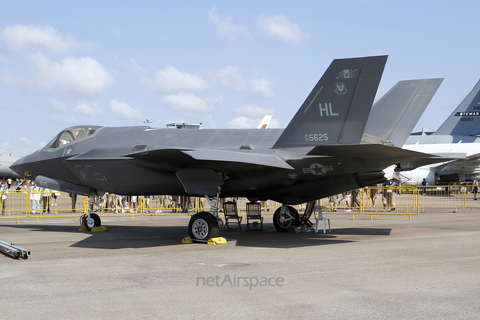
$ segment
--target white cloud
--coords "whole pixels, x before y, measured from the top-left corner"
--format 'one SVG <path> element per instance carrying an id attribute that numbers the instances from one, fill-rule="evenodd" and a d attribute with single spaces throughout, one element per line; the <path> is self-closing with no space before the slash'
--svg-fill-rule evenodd
<path id="1" fill-rule="evenodd" d="M 202 118 L 202 127 L 204 126 L 210 129 L 216 129 L 217 127 L 215 121 L 212 116 L 213 115 L 207 115 Z"/>
<path id="2" fill-rule="evenodd" d="M 35 150 L 34 146 L 30 145 L 21 148 L 17 146 L 14 146 L 8 143 L 3 143 L 1 144 L 0 145 L 0 155 L 5 155 L 5 156 L 9 155 L 14 156 L 22 156 L 30 154 L 35 151 Z M 47 143 L 44 143 L 40 148 L 44 146 Z M 33 140 L 32 143 L 34 143 Z"/>
<path id="3" fill-rule="evenodd" d="M 246 27 L 238 25 L 233 24 L 232 21 L 233 20 L 231 16 L 227 16 L 223 17 L 218 15 L 215 7 L 208 11 L 209 20 L 213 22 L 217 29 L 217 33 L 218 35 L 227 37 L 231 41 L 235 41 L 238 36 L 242 34 L 246 31 Z"/>
<path id="4" fill-rule="evenodd" d="M 74 124 L 76 123 L 76 119 L 72 116 L 64 114 L 60 114 L 54 113 L 50 115 L 49 118 L 57 122 L 64 124 Z"/>
<path id="5" fill-rule="evenodd" d="M 3 30 L 1 35 L 5 42 L 7 49 L 14 51 L 23 51 L 33 46 L 44 46 L 58 53 L 66 53 L 78 46 L 77 40 L 73 37 L 69 35 L 65 36 L 60 34 L 59 32 L 49 25 L 43 27 L 39 26 L 12 25 L 7 27 Z"/>
<path id="6" fill-rule="evenodd" d="M 278 120 L 279 119 L 272 118 L 270 122 L 270 124 L 268 128 L 270 129 L 275 128 L 281 128 L 280 123 Z"/>
<path id="7" fill-rule="evenodd" d="M 266 115 L 273 115 L 274 113 L 274 109 L 272 108 L 267 108 L 255 106 L 255 105 L 246 104 L 241 107 L 236 108 L 235 107 L 234 112 L 239 114 L 254 118 L 258 118 L 258 117 L 262 118 Z"/>
<path id="8" fill-rule="evenodd" d="M 47 90 L 66 96 L 95 97 L 103 93 L 106 89 L 114 84 L 114 81 L 106 69 L 96 60 L 89 57 L 83 57 L 78 59 L 74 58 L 68 58 L 62 59 L 61 64 L 48 60 L 42 53 L 38 53 L 32 56 L 32 61 L 38 69 L 38 84 Z"/>
<path id="9" fill-rule="evenodd" d="M 249 80 L 244 80 L 238 68 L 233 66 L 227 66 L 216 73 L 211 75 L 211 78 L 214 83 L 233 89 L 240 92 L 244 92 L 256 94 L 264 97 L 269 98 L 274 97 L 275 95 L 271 87 L 272 86 L 271 82 L 267 77 L 259 78 L 253 78 Z"/>
<path id="10" fill-rule="evenodd" d="M 122 35 L 123 33 L 124 32 L 120 29 L 116 27 L 112 27 L 112 33 L 114 33 L 116 35 Z"/>
<path id="11" fill-rule="evenodd" d="M 257 26 L 258 30 L 268 37 L 288 43 L 296 45 L 300 45 L 308 39 L 310 35 L 302 31 L 300 27 L 289 20 L 289 19 L 282 15 L 273 16 L 261 14 L 257 19 Z"/>
<path id="12" fill-rule="evenodd" d="M 208 83 L 201 77 L 194 73 L 190 73 L 179 71 L 175 66 L 168 65 L 163 69 L 155 73 L 155 74 L 152 78 L 148 78 L 146 70 L 133 59 L 128 60 L 130 61 L 120 61 L 120 63 L 130 70 L 132 73 L 136 74 L 145 85 L 166 94 L 188 91 L 200 92 L 207 91 L 209 87 Z"/>
<path id="13" fill-rule="evenodd" d="M 100 115 L 104 114 L 103 110 L 99 107 L 98 103 L 94 102 L 85 102 L 85 101 L 79 103 L 73 107 L 72 111 L 74 112 L 81 113 L 94 116 L 95 115 Z"/>
<path id="14" fill-rule="evenodd" d="M 67 107 L 65 103 L 62 101 L 54 99 L 50 99 L 50 102 L 52 106 L 53 106 L 55 110 L 60 111 L 67 111 Z"/>
<path id="15" fill-rule="evenodd" d="M 113 112 L 119 115 L 121 118 L 129 120 L 135 120 L 142 119 L 143 115 L 139 108 L 134 108 L 130 107 L 127 103 L 121 102 L 117 100 L 111 100 L 108 105 L 108 109 Z"/>
<path id="16" fill-rule="evenodd" d="M 186 91 L 194 91 L 199 92 L 207 90 L 208 86 L 207 82 L 200 77 L 195 74 L 191 74 L 179 71 L 178 69 L 171 65 L 167 65 L 166 68 L 156 73 L 153 81 L 152 79 L 152 86 L 156 89 L 164 93 L 172 93 Z M 142 71 L 137 64 L 135 67 L 140 73 Z"/>
<path id="17" fill-rule="evenodd" d="M 37 85 L 31 81 L 24 79 L 9 74 L 5 74 L 0 76 L 0 81 L 4 84 L 8 86 L 20 89 L 28 89 L 33 88 Z"/>
<path id="18" fill-rule="evenodd" d="M 29 145 L 33 143 L 34 142 L 30 139 L 25 137 L 21 137 L 21 138 L 14 140 L 17 142 Z"/>
<path id="19" fill-rule="evenodd" d="M 251 117 L 242 115 L 228 122 L 228 127 L 231 128 L 242 129 L 257 128 L 258 126 L 261 122 L 262 121 L 265 114 L 264 115 L 257 117 L 253 116 Z M 279 124 L 278 120 L 274 119 L 271 119 L 269 126 L 269 128 L 279 128 Z"/>
<path id="20" fill-rule="evenodd" d="M 228 122 L 228 127 L 231 128 L 239 129 L 256 128 L 260 122 L 260 120 L 256 120 L 248 117 L 242 116 L 240 116 Z"/>
<path id="21" fill-rule="evenodd" d="M 171 106 L 176 109 L 187 111 L 191 111 L 210 112 L 214 110 L 215 105 L 220 105 L 223 101 L 223 97 L 202 99 L 192 94 L 183 92 L 175 95 L 168 95 L 163 97 L 160 101 L 163 104 Z"/>

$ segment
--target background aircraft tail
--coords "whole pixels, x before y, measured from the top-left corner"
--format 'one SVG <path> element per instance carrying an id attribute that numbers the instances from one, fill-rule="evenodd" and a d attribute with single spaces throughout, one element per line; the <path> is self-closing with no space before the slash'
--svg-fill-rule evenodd
<path id="1" fill-rule="evenodd" d="M 480 82 L 479 80 L 472 90 L 453 112 L 434 134 L 437 135 L 456 135 L 460 136 L 475 135 L 480 135 Z"/>
<path id="2" fill-rule="evenodd" d="M 359 144 L 362 138 L 366 124 L 386 62 L 387 56 L 370 57 L 334 60 L 324 74 L 278 139 L 273 148 L 280 148 L 342 144 Z"/>
<path id="3" fill-rule="evenodd" d="M 265 115 L 264 117 L 258 126 L 257 129 L 267 129 L 269 127 L 272 117 L 272 115 Z"/>
<path id="4" fill-rule="evenodd" d="M 381 138 L 384 141 L 389 141 L 395 146 L 402 147 L 442 82 L 444 79 L 422 79 L 418 80 L 412 80 L 400 81 L 379 100 L 373 106 L 365 128 L 365 133 Z"/>

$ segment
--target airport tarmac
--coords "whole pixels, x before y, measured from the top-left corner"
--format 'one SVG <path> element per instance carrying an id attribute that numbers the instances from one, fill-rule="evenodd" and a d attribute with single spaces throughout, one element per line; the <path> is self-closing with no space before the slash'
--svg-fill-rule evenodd
<path id="1" fill-rule="evenodd" d="M 480 312 L 480 212 L 432 210 L 409 219 L 405 216 L 375 216 L 373 221 L 367 216 L 331 216 L 332 234 L 312 233 L 289 234 L 267 231 L 271 225 L 271 216 L 266 216 L 267 222 L 263 232 L 227 231 L 220 233 L 229 240 L 227 244 L 213 246 L 201 243 L 181 244 L 182 237 L 187 236 L 187 216 L 136 217 L 134 221 L 126 217 L 105 217 L 102 221 L 109 231 L 95 233 L 78 231 L 78 225 L 73 218 L 31 219 L 0 221 L 0 240 L 12 242 L 31 251 L 29 259 L 20 261 L 0 254 L 0 300 L 3 304 L 0 319 L 160 319 L 242 319 L 246 318 L 311 319 L 317 318 L 336 319 L 478 319 Z"/>

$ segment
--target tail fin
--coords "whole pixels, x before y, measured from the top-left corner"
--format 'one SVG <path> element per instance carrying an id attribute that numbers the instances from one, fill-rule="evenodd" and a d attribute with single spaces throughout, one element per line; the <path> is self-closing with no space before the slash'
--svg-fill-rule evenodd
<path id="1" fill-rule="evenodd" d="M 370 57 L 334 60 L 331 64 L 283 132 L 272 148 L 279 148 L 340 144 L 359 144 L 361 140 L 377 89 L 387 60 L 387 56 Z"/>
<path id="2" fill-rule="evenodd" d="M 402 147 L 421 116 L 444 79 L 421 79 L 415 80 L 400 81 L 379 100 L 373 106 L 365 128 L 365 133 L 390 141 L 395 146 Z"/>
<path id="3" fill-rule="evenodd" d="M 480 82 L 479 80 L 473 89 L 439 128 L 435 133 L 435 135 L 476 135 L 480 134 Z"/>
<path id="4" fill-rule="evenodd" d="M 272 115 L 265 115 L 264 117 L 258 126 L 257 129 L 267 129 L 270 124 L 272 117 Z"/>

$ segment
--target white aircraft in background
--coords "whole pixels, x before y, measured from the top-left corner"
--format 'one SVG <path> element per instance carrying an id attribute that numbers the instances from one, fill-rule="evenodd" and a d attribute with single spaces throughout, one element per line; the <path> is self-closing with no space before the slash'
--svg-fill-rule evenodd
<path id="1" fill-rule="evenodd" d="M 9 178 L 13 179 L 20 178 L 22 178 L 14 172 L 9 168 L 13 163 L 19 159 L 20 159 L 20 157 L 8 156 L 0 156 L 0 179 L 5 178 L 5 179 Z"/>
<path id="2" fill-rule="evenodd" d="M 407 140 L 403 148 L 405 149 L 439 155 L 444 157 L 459 158 L 458 160 L 449 161 L 439 164 L 431 164 L 427 161 L 416 161 L 399 164 L 396 169 L 403 183 L 407 185 L 419 185 L 425 177 L 428 184 L 467 181 L 473 181 L 480 173 L 480 82 L 479 80 L 473 89 L 439 128 L 436 132 L 432 133 L 420 132 L 411 134 Z"/>

